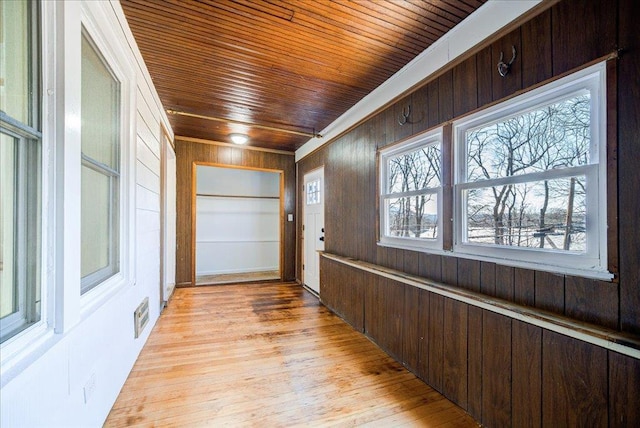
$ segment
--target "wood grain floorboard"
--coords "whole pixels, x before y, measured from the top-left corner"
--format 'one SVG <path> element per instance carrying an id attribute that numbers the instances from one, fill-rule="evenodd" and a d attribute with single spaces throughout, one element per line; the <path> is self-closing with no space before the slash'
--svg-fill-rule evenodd
<path id="1" fill-rule="evenodd" d="M 105 423 L 106 427 L 206 426 L 277 427 L 304 426 L 383 426 L 474 427 L 478 424 L 461 409 L 418 379 L 367 339 L 319 303 L 317 299 L 299 285 L 290 283 L 263 283 L 177 289 L 169 306 L 160 317 L 130 374 Z"/>

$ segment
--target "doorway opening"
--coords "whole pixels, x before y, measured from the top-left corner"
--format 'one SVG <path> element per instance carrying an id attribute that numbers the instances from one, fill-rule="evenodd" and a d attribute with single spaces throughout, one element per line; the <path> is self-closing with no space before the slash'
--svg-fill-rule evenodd
<path id="1" fill-rule="evenodd" d="M 193 227 L 195 262 L 195 285 L 214 285 L 244 282 L 255 282 L 280 280 L 282 276 L 283 188 L 284 184 L 282 171 L 242 168 L 198 163 L 195 167 L 194 199 L 195 217 Z"/>

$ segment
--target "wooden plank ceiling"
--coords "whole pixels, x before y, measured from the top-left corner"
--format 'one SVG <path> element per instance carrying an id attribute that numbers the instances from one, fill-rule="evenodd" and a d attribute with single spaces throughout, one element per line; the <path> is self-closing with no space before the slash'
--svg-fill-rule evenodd
<path id="1" fill-rule="evenodd" d="M 249 145 L 293 152 L 386 80 L 487 0 L 155 0 L 120 0 L 133 33 L 176 135 L 230 143 L 229 133 L 244 133 L 250 137 Z"/>

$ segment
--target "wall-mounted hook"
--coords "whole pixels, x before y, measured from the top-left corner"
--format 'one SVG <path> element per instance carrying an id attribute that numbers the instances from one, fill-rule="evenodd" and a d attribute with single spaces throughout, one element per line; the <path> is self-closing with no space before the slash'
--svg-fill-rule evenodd
<path id="1" fill-rule="evenodd" d="M 502 51 L 500 57 L 500 59 L 497 65 L 497 70 L 501 77 L 505 77 L 509 72 L 512 65 L 516 58 L 516 50 L 515 46 L 512 45 L 512 56 L 511 60 L 507 63 L 504 63 L 503 60 L 504 56 Z"/>
<path id="2" fill-rule="evenodd" d="M 404 106 L 402 110 L 402 111 L 398 117 L 398 122 L 401 126 L 407 123 L 411 112 L 411 108 L 409 104 L 405 110 Z M 406 109 L 406 113 L 405 112 Z"/>

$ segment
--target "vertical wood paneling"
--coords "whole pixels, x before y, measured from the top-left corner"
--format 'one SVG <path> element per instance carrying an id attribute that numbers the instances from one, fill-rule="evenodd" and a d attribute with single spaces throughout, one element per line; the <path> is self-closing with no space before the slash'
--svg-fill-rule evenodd
<path id="1" fill-rule="evenodd" d="M 512 426 L 520 427 L 541 428 L 542 381 L 542 329 L 520 321 L 512 320 Z"/>
<path id="2" fill-rule="evenodd" d="M 444 352 L 444 302 L 445 298 L 439 295 L 434 294 L 430 294 L 429 305 L 429 330 L 427 335 L 429 344 L 428 349 L 429 354 L 428 361 L 428 374 L 429 384 L 440 392 L 443 392 L 443 374 Z"/>
<path id="3" fill-rule="evenodd" d="M 637 400 L 640 395 L 640 360 L 613 352 L 609 352 L 609 427 L 632 427 L 636 426 L 640 420 L 640 407 Z M 635 399 L 635 405 L 632 403 Z"/>
<path id="4" fill-rule="evenodd" d="M 192 255 L 191 251 L 192 243 L 192 190 L 193 168 L 194 162 L 207 163 L 254 168 L 264 168 L 283 171 L 285 184 L 284 201 L 285 212 L 293 212 L 295 208 L 295 164 L 293 156 L 264 152 L 258 152 L 249 156 L 243 156 L 244 149 L 240 149 L 223 146 L 187 142 L 177 139 L 176 144 L 176 165 L 177 187 L 176 197 L 177 209 L 176 238 L 176 285 L 190 285 L 194 276 Z M 282 243 L 284 247 L 283 274 L 283 279 L 290 280 L 295 279 L 296 235 L 295 223 L 284 222 L 284 239 Z"/>
<path id="5" fill-rule="evenodd" d="M 424 85 L 415 91 L 412 95 L 412 115 L 413 119 L 412 124 L 414 134 L 417 134 L 429 128 L 429 97 L 428 86 Z"/>
<path id="6" fill-rule="evenodd" d="M 363 298 L 363 284 L 365 273 L 359 270 L 350 268 L 337 262 L 321 258 L 320 261 L 321 277 L 320 292 L 322 302 L 357 330 L 363 332 L 364 303 Z"/>
<path id="7" fill-rule="evenodd" d="M 468 361 L 467 365 L 468 369 L 468 405 L 467 412 L 477 420 L 482 421 L 482 404 L 483 372 L 482 368 L 484 356 L 483 355 L 483 309 L 471 306 L 468 307 Z"/>
<path id="8" fill-rule="evenodd" d="M 553 62 L 553 73 L 557 75 L 565 72 L 610 53 L 616 49 L 616 2 L 612 0 L 564 0 L 553 7 L 552 14 Z"/>
<path id="9" fill-rule="evenodd" d="M 495 270 L 496 280 L 495 296 L 501 298 L 511 301 L 514 301 L 514 281 L 515 277 L 514 268 L 509 266 L 497 265 Z"/>
<path id="10" fill-rule="evenodd" d="M 419 377 L 429 384 L 431 384 L 431 381 L 429 377 L 429 346 L 430 348 L 429 334 L 433 329 L 430 314 L 430 298 L 432 293 L 421 289 L 419 293 L 419 317 L 418 321 L 419 327 L 419 335 L 420 337 L 418 353 L 418 359 L 416 371 L 417 376 Z"/>
<path id="11" fill-rule="evenodd" d="M 419 253 L 419 262 L 420 276 L 439 282 L 442 278 L 442 256 L 438 255 L 431 254 L 425 253 Z"/>
<path id="12" fill-rule="evenodd" d="M 564 277 L 562 276 L 546 272 L 536 271 L 535 274 L 535 306 L 538 308 L 555 312 L 560 314 L 564 313 Z"/>
<path id="13" fill-rule="evenodd" d="M 440 92 L 438 80 L 436 79 L 431 82 L 427 85 L 428 95 L 428 124 L 427 128 L 433 127 L 441 123 L 440 114 L 439 104 Z"/>
<path id="14" fill-rule="evenodd" d="M 551 24 L 551 11 L 548 10 L 522 25 L 522 49 L 521 53 L 522 69 L 522 79 L 524 88 L 537 84 L 552 77 L 552 59 Z"/>
<path id="15" fill-rule="evenodd" d="M 543 369 L 542 422 L 543 426 L 607 426 L 608 420 L 608 376 L 607 351 L 596 346 L 549 331 L 543 331 L 543 356 L 542 365 Z"/>
<path id="16" fill-rule="evenodd" d="M 607 229 L 606 233 L 607 245 L 607 265 L 608 271 L 614 274 L 619 274 L 619 270 L 618 205 L 618 120 L 617 116 L 618 104 L 618 67 L 617 60 L 608 60 L 606 64 L 606 121 L 607 125 L 606 132 L 606 160 L 607 182 L 606 192 L 607 202 Z"/>
<path id="17" fill-rule="evenodd" d="M 365 329 L 368 335 L 384 350 L 399 361 L 402 361 L 403 350 L 402 346 L 403 328 L 404 295 L 405 285 L 384 278 L 378 277 L 369 289 L 370 293 L 366 299 L 365 316 Z"/>
<path id="18" fill-rule="evenodd" d="M 420 321 L 420 289 L 415 287 L 405 287 L 403 317 L 402 361 L 405 366 L 414 373 L 418 373 L 420 340 L 422 327 Z"/>
<path id="19" fill-rule="evenodd" d="M 484 294 L 491 296 L 496 296 L 496 264 L 489 262 L 481 262 L 480 267 L 480 291 Z"/>
<path id="20" fill-rule="evenodd" d="M 446 284 L 454 286 L 458 285 L 458 263 L 459 259 L 454 257 L 444 256 L 442 258 L 442 281 Z"/>
<path id="21" fill-rule="evenodd" d="M 483 337 L 482 342 L 483 346 L 482 373 L 482 420 L 485 425 L 491 427 L 505 427 L 511 425 L 512 398 L 511 333 L 511 319 L 488 311 L 484 311 L 483 320 Z"/>
<path id="22" fill-rule="evenodd" d="M 565 278 L 566 310 L 566 315 L 579 320 L 596 324 L 615 329 L 618 327 L 618 284 L 607 282 L 569 276 Z"/>
<path id="23" fill-rule="evenodd" d="M 419 253 L 414 251 L 405 251 L 404 258 L 404 266 L 402 270 L 407 273 L 413 275 L 420 275 L 419 257 Z"/>
<path id="24" fill-rule="evenodd" d="M 517 29 L 499 40 L 492 44 L 492 61 L 493 67 L 492 90 L 493 100 L 499 100 L 509 96 L 522 89 L 522 54 L 520 29 Z M 501 52 L 503 55 L 503 62 L 508 63 L 512 57 L 512 47 L 516 48 L 516 58 L 512 64 L 509 72 L 505 77 L 501 77 L 497 70 L 497 65 L 500 60 Z"/>
<path id="25" fill-rule="evenodd" d="M 439 123 L 443 123 L 452 119 L 454 114 L 453 109 L 453 75 L 452 70 L 444 73 L 437 79 L 438 85 L 438 91 L 439 95 L 438 99 Z"/>
<path id="26" fill-rule="evenodd" d="M 444 304 L 444 335 L 443 394 L 449 398 L 464 409 L 467 409 L 468 403 L 467 391 L 468 381 L 467 361 L 468 357 L 467 351 L 468 331 L 468 305 L 451 299 L 445 299 Z"/>
<path id="27" fill-rule="evenodd" d="M 409 94 L 394 104 L 393 109 L 393 114 L 391 118 L 393 127 L 389 129 L 394 129 L 392 141 L 399 141 L 408 137 L 413 134 L 413 130 L 412 123 L 415 119 L 415 115 L 413 111 L 414 108 L 412 104 L 412 98 Z M 405 120 L 403 114 L 408 114 L 409 115 L 404 124 L 400 124 Z"/>
<path id="28" fill-rule="evenodd" d="M 383 298 L 383 304 L 388 311 L 385 317 L 386 332 L 386 341 L 389 352 L 397 361 L 402 361 L 403 351 L 403 331 L 405 320 L 404 308 L 405 302 L 405 290 L 409 287 L 403 283 L 393 282 L 385 287 Z"/>
<path id="29" fill-rule="evenodd" d="M 462 288 L 478 292 L 480 291 L 481 263 L 480 261 L 467 259 L 458 259 L 458 264 L 457 285 Z"/>
<path id="30" fill-rule="evenodd" d="M 516 268 L 514 270 L 514 302 L 525 305 L 533 306 L 535 302 L 535 271 L 526 269 Z"/>
<path id="31" fill-rule="evenodd" d="M 492 79 L 496 69 L 496 65 L 492 61 L 492 49 L 490 45 L 476 54 L 477 80 L 477 98 L 479 107 L 485 106 L 493 101 L 492 86 Z"/>
<path id="32" fill-rule="evenodd" d="M 453 68 L 453 113 L 455 118 L 475 109 L 478 105 L 477 100 L 478 86 L 476 68 L 476 56 L 472 56 L 457 66 Z"/>
<path id="33" fill-rule="evenodd" d="M 618 64 L 618 106 L 624 106 L 618 109 L 618 157 L 619 255 L 620 277 L 620 324 L 623 331 L 640 334 L 640 261 L 638 254 L 638 242 L 640 242 L 640 228 L 638 228 L 638 213 L 640 213 L 640 198 L 637 193 L 640 188 L 640 175 L 637 170 L 640 163 L 640 83 L 640 41 L 638 35 L 638 16 L 640 16 L 640 2 L 632 0 L 620 0 L 619 31 L 620 46 L 629 55 L 623 55 Z"/>
<path id="34" fill-rule="evenodd" d="M 604 282 L 433 254 L 375 246 L 376 199 L 375 146 L 382 146 L 452 119 L 470 110 L 510 96 L 611 52 L 616 39 L 615 20 L 617 2 L 610 0 L 562 0 L 431 81 L 366 122 L 366 130 L 360 126 L 319 152 L 332 164 L 326 180 L 333 184 L 331 218 L 335 225 L 333 240 L 352 240 L 332 243 L 341 255 L 360 258 L 395 269 L 521 304 L 555 312 L 581 321 L 640 334 L 640 262 L 636 251 L 640 233 L 637 223 L 640 201 L 636 194 L 640 184 L 640 121 L 640 53 L 635 17 L 640 16 L 640 2 L 620 0 L 618 38 L 622 52 L 610 81 L 618 80 L 617 103 L 610 103 L 618 136 L 618 151 L 610 147 L 609 164 L 617 162 L 619 218 L 610 215 L 609 223 L 619 221 L 619 282 Z M 463 406 L 486 426 L 521 426 L 604 425 L 621 426 L 637 417 L 638 362 L 611 352 L 608 363 L 603 349 L 517 321 L 461 304 L 423 290 L 418 290 L 367 274 L 362 279 L 365 328 L 375 342 L 402 361 L 435 388 Z M 507 62 L 511 56 L 511 44 L 516 46 L 517 58 L 505 79 L 495 71 L 501 50 Z M 411 127 L 396 123 L 403 104 L 411 104 Z M 342 270 L 342 287 L 353 282 L 354 272 Z M 345 293 L 333 298 L 350 299 Z M 307 166 L 306 157 L 299 165 Z"/>

